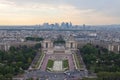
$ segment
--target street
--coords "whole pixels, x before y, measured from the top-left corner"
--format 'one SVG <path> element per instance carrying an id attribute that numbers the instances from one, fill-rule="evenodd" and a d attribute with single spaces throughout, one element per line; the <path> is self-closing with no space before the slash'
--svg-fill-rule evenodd
<path id="1" fill-rule="evenodd" d="M 76 71 L 78 70 L 74 71 L 67 71 L 66 73 L 62 72 L 64 73 L 55 73 L 49 72 L 38 70 L 34 71 L 26 72 L 24 76 L 25 79 L 34 78 L 39 78 L 41 80 L 73 80 L 74 79 L 75 80 L 80 79 L 85 76 L 85 72 L 83 71 Z M 69 74 L 68 75 L 68 73 L 69 73 Z"/>

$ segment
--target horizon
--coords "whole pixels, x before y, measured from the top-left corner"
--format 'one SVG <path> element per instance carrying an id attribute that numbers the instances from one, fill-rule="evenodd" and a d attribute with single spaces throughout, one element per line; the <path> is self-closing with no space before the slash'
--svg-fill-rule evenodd
<path id="1" fill-rule="evenodd" d="M 6 25 L 8 24 L 1 25 L 0 23 L 0 27 L 3 26 L 7 26 L 5 27 L 10 26 L 43 26 L 44 24 L 45 23 L 48 23 L 48 25 L 55 24 L 58 22 L 53 23 L 44 22 L 44 23 L 38 24 L 16 24 Z M 71 22 L 73 26 L 84 26 L 82 25 L 89 26 L 110 26 L 115 25 L 120 26 L 120 24 L 74 24 Z M 62 23 L 57 23 L 60 25 L 63 23 L 61 22 Z M 66 23 L 70 23 L 68 22 L 63 22 Z"/>
<path id="2" fill-rule="evenodd" d="M 53 1 L 47 0 L 43 0 L 45 1 L 39 0 L 23 0 L 25 1 L 17 0 L 0 0 L 0 25 L 37 25 L 42 24 L 45 22 L 47 22 L 51 24 L 55 23 L 59 23 L 59 24 L 63 22 L 71 22 L 76 25 L 84 25 L 82 24 L 91 25 L 107 25 L 120 24 L 120 11 L 119 9 L 120 5 L 120 1 L 118 0 L 112 1 L 114 0 L 97 0 L 99 1 L 93 0 L 90 1 L 86 0 L 65 0 L 51 0 Z"/>

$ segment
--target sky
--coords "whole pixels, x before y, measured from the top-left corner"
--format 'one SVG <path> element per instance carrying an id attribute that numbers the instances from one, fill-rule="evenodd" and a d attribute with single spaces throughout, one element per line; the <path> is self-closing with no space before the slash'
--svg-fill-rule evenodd
<path id="1" fill-rule="evenodd" d="M 71 22 L 74 24 L 78 24 L 76 25 L 83 24 L 97 25 L 102 24 L 120 24 L 120 0 L 0 0 L 0 25 L 28 25 L 41 24 L 45 22 L 53 23 L 58 22 L 56 23 L 67 22 Z"/>

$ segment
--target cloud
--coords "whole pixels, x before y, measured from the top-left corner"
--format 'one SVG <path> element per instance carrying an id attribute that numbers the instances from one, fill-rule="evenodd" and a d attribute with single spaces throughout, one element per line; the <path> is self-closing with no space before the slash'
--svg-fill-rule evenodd
<path id="1" fill-rule="evenodd" d="M 0 24 L 1 24 L 6 21 L 7 23 L 16 24 L 14 23 L 19 24 L 23 23 L 26 24 L 32 24 L 39 23 L 37 24 L 44 22 L 49 22 L 53 23 L 54 22 L 71 21 L 75 24 L 85 24 L 83 23 L 92 24 L 105 24 L 116 23 L 120 23 L 120 16 L 117 11 L 119 9 L 114 9 L 114 7 L 108 10 L 107 7 L 111 7 L 108 5 L 108 6 L 102 3 L 105 2 L 102 0 L 99 4 L 99 0 L 98 3 L 94 3 L 93 1 L 97 2 L 94 0 L 91 1 L 91 2 L 87 0 L 23 0 L 0 0 L 0 18 L 1 16 Z"/>

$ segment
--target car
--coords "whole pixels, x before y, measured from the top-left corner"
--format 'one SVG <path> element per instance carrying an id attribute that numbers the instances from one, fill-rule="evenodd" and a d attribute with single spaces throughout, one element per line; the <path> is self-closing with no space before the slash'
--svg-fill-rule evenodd
<path id="1" fill-rule="evenodd" d="M 70 72 L 64 72 L 64 74 L 69 75 L 71 75 Z"/>

